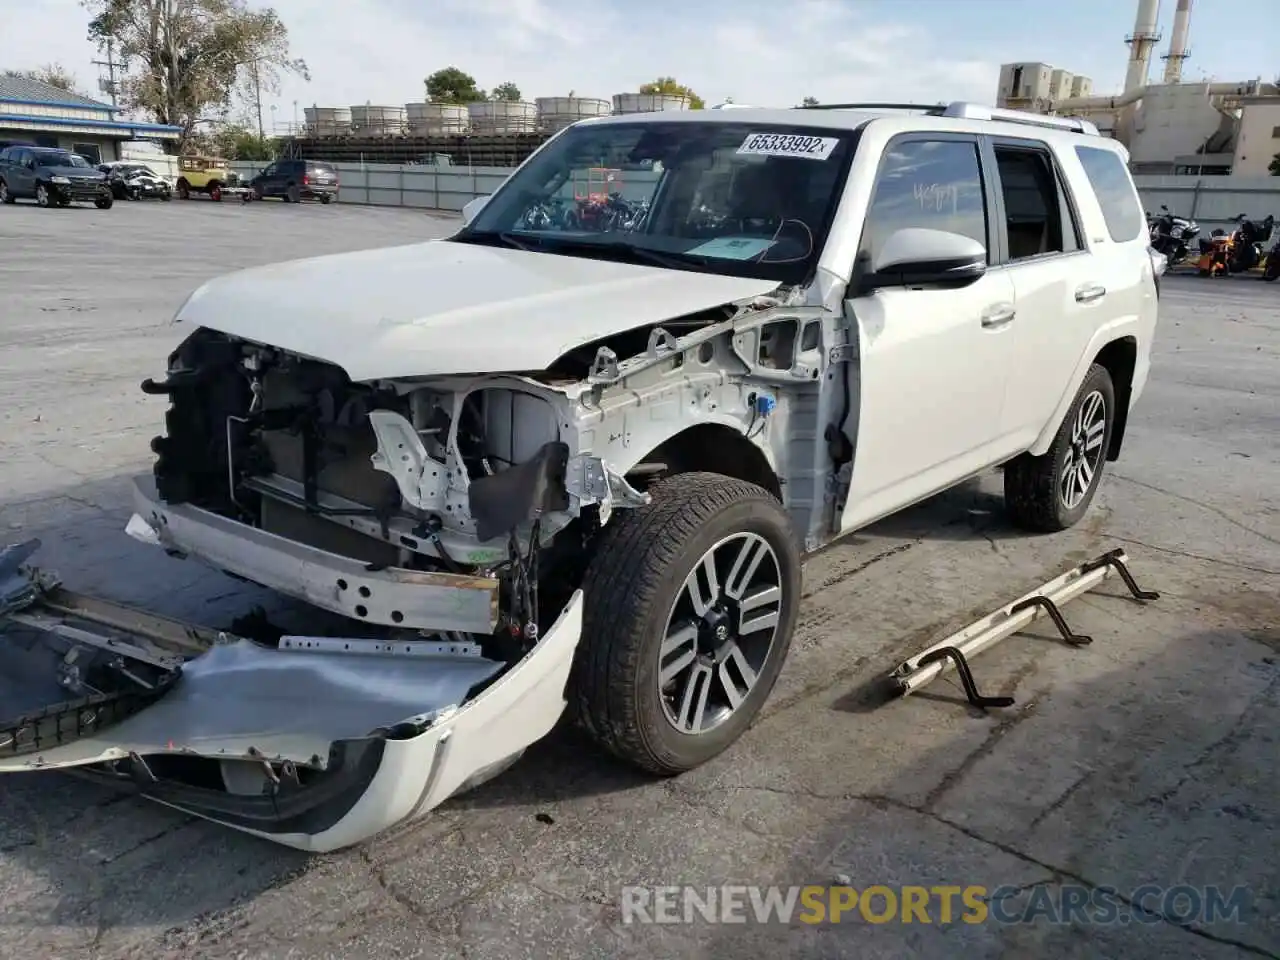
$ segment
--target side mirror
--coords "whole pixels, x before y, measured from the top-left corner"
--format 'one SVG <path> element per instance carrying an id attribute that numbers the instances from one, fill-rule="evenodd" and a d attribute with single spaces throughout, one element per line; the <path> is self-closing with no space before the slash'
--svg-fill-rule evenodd
<path id="1" fill-rule="evenodd" d="M 923 228 L 905 228 L 892 233 L 882 245 L 861 285 L 866 290 L 897 286 L 941 286 L 954 288 L 969 285 L 986 274 L 987 252 L 983 244 L 969 237 L 948 231 Z"/>
<path id="2" fill-rule="evenodd" d="M 465 225 L 469 225 L 491 198 L 488 196 L 481 196 L 473 199 L 464 205 L 462 212 L 462 218 Z"/>

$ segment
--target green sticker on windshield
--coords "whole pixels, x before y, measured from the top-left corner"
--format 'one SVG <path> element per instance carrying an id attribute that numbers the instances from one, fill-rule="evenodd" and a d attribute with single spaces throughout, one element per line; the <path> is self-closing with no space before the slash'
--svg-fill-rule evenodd
<path id="1" fill-rule="evenodd" d="M 756 237 L 725 237 L 711 240 L 685 252 L 689 254 L 709 257 L 742 260 L 761 254 L 775 245 L 774 240 Z"/>

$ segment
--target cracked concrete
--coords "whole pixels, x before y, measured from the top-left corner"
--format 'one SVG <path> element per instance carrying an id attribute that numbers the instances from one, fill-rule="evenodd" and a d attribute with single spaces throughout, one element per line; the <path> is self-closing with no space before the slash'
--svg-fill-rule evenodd
<path id="1" fill-rule="evenodd" d="M 1090 515 L 1077 529 L 1049 538 L 1022 537 L 1002 521 L 998 476 L 967 484 L 812 557 L 806 565 L 806 606 L 786 669 L 758 724 L 726 755 L 686 776 L 658 783 L 613 763 L 572 732 L 556 732 L 499 779 L 358 850 L 311 859 L 58 774 L 0 779 L 0 955 L 102 958 L 287 958 L 740 957 L 1209 958 L 1280 957 L 1280 793 L 1275 732 L 1280 726 L 1280 291 L 1258 282 L 1168 278 L 1152 381 Z M 166 319 L 200 280 L 242 265 L 437 236 L 453 226 L 410 211 L 193 203 L 47 212 L 21 205 L 0 211 L 0 390 L 0 529 L 7 539 L 42 536 L 42 559 L 76 587 L 219 627 L 258 603 L 288 622 L 313 619 L 294 604 L 152 551 L 124 537 L 126 475 L 147 466 L 164 405 L 138 391 L 176 341 Z M 1183 923 L 1154 911 L 1141 922 L 912 923 L 632 925 L 623 922 L 620 891 L 625 884 L 841 883 L 997 887 L 1006 911 L 1032 910 L 1046 895 L 1113 888 L 1121 905 L 1145 884 L 1251 889 L 1254 903 L 1245 920 Z M 1141 607 L 1114 580 L 1064 608 L 1072 628 L 1095 638 L 1088 648 L 1068 648 L 1044 621 L 974 662 L 981 690 L 1015 697 L 1014 707 L 984 715 L 968 708 L 951 678 L 903 702 L 882 703 L 874 680 L 904 656 L 1079 562 L 1120 544 L 1130 549 L 1135 577 L 1163 597 Z M 105 249 L 82 221 L 109 222 L 119 241 Z M 19 241 L 40 232 L 39 257 Z"/>

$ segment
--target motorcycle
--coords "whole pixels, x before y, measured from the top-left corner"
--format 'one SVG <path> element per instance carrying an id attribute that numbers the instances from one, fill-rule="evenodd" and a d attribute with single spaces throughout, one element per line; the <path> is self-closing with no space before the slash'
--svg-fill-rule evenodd
<path id="1" fill-rule="evenodd" d="M 1267 254 L 1263 272 L 1262 279 L 1269 282 L 1274 281 L 1280 277 L 1280 237 L 1277 237 L 1276 241 L 1270 250 Z"/>
<path id="2" fill-rule="evenodd" d="M 1158 252 L 1164 255 L 1169 267 L 1173 267 L 1185 261 L 1189 255 L 1191 244 L 1200 233 L 1201 227 L 1193 220 L 1175 215 L 1163 203 L 1160 208 L 1163 212 L 1160 216 L 1153 218 L 1148 213 L 1148 220 L 1151 246 Z"/>
<path id="3" fill-rule="evenodd" d="M 1220 228 L 1213 230 L 1209 240 L 1200 240 L 1201 255 L 1198 262 L 1198 272 L 1200 276 L 1217 277 L 1226 277 L 1229 273 L 1229 264 L 1233 251 L 1235 233 L 1229 234 Z"/>
<path id="4" fill-rule="evenodd" d="M 1255 221 L 1242 214 L 1235 218 L 1238 225 L 1232 235 L 1232 247 L 1228 261 L 1228 270 L 1233 273 L 1243 272 L 1253 269 L 1262 261 L 1265 248 L 1264 244 L 1270 238 L 1274 228 L 1275 219 L 1274 215 L 1268 215 L 1264 220 Z"/>

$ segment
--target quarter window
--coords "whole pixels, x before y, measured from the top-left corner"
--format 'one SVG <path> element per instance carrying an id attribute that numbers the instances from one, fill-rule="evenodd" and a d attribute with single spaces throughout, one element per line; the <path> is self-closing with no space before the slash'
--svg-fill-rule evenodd
<path id="1" fill-rule="evenodd" d="M 861 252 L 874 260 L 885 240 L 896 231 L 908 228 L 924 228 L 954 232 L 972 238 L 988 248 L 988 227 L 979 154 L 976 142 L 960 140 L 909 140 L 890 145 L 884 156 L 864 228 Z"/>
<path id="2" fill-rule="evenodd" d="M 1145 227 L 1145 219 L 1132 179 L 1118 154 L 1110 150 L 1093 147 L 1076 147 L 1076 152 L 1101 208 L 1111 239 L 1118 243 L 1134 240 Z"/>
<path id="3" fill-rule="evenodd" d="M 1010 262 L 1076 249 L 1074 229 L 1064 230 L 1063 204 L 1058 192 L 1056 175 L 1050 158 L 1043 151 L 995 146 L 995 154 L 1000 179 Z"/>

